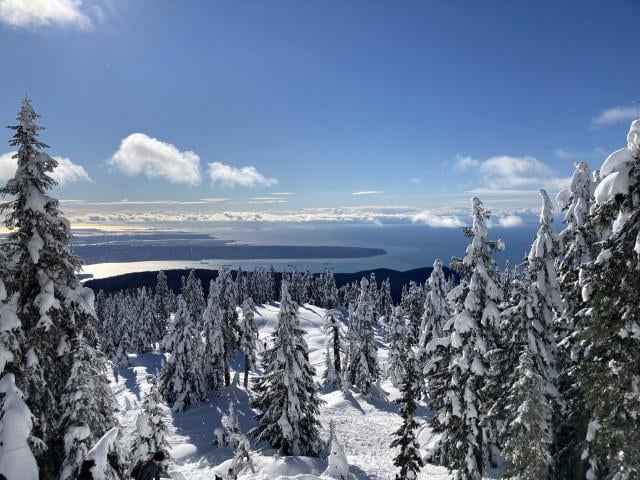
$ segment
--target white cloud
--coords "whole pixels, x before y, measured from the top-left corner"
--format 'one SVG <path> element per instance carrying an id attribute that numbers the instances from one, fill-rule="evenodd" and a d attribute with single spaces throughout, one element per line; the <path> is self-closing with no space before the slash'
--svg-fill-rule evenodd
<path id="1" fill-rule="evenodd" d="M 459 157 L 453 166 L 454 170 L 463 171 L 471 176 L 477 172 L 481 178 L 483 184 L 470 191 L 474 193 L 495 193 L 510 194 L 529 193 L 540 188 L 544 188 L 555 191 L 565 188 L 569 185 L 570 177 L 566 178 L 558 177 L 548 165 L 531 156 L 516 156 L 503 155 L 491 157 L 483 161 L 477 160 L 470 157 Z"/>
<path id="2" fill-rule="evenodd" d="M 54 156 L 53 158 L 59 163 L 51 176 L 61 185 L 68 183 L 79 181 L 91 181 L 87 171 L 81 166 L 74 163 L 68 158 Z M 16 171 L 17 165 L 17 159 L 13 158 L 16 152 L 10 152 L 0 155 L 0 181 L 6 181 L 13 177 Z"/>
<path id="3" fill-rule="evenodd" d="M 417 223 L 423 223 L 431 227 L 450 228 L 456 228 L 465 226 L 465 224 L 460 217 L 453 215 L 438 215 L 428 210 L 425 210 L 412 216 L 412 222 Z"/>
<path id="4" fill-rule="evenodd" d="M 498 222 L 500 226 L 507 228 L 519 227 L 523 225 L 523 220 L 521 216 L 515 215 L 506 215 L 498 218 Z"/>
<path id="5" fill-rule="evenodd" d="M 605 110 L 591 119 L 592 125 L 599 127 L 634 120 L 640 117 L 640 105 L 630 105 L 628 106 L 621 106 L 615 107 Z"/>
<path id="6" fill-rule="evenodd" d="M 354 192 L 351 194 L 355 196 L 370 195 L 376 195 L 385 193 L 382 191 L 374 191 L 370 190 L 372 191 L 362 191 Z"/>
<path id="7" fill-rule="evenodd" d="M 81 1 L 65 0 L 0 0 L 0 22 L 9 25 L 17 27 L 29 27 L 48 26 L 52 25 L 65 27 L 66 26 L 76 26 L 82 28 L 88 28 L 92 25 L 89 17 L 84 14 L 80 9 L 81 5 Z"/>
<path id="8" fill-rule="evenodd" d="M 461 156 L 459 154 L 453 164 L 453 169 L 460 172 L 464 171 L 470 168 L 475 168 L 480 166 L 480 161 L 469 156 Z"/>
<path id="9" fill-rule="evenodd" d="M 109 164 L 131 177 L 142 174 L 149 178 L 163 178 L 173 183 L 184 183 L 194 185 L 200 184 L 201 178 L 199 165 L 200 159 L 198 155 L 191 151 L 180 152 L 173 144 L 166 143 L 141 133 L 133 133 L 123 139 L 118 149 L 109 160 Z"/>
<path id="10" fill-rule="evenodd" d="M 254 167 L 250 166 L 239 168 L 217 162 L 209 164 L 208 172 L 211 180 L 214 184 L 230 187 L 240 186 L 242 187 L 271 186 L 277 184 L 279 180 L 272 178 L 267 178 Z"/>
<path id="11" fill-rule="evenodd" d="M 409 180 L 409 184 L 410 183 L 414 185 L 421 186 L 422 184 L 422 182 L 420 178 L 414 177 Z"/>
<path id="12" fill-rule="evenodd" d="M 70 159 L 63 157 L 54 157 L 58 162 L 58 166 L 54 171 L 52 176 L 61 185 L 66 183 L 78 181 L 91 181 L 91 180 L 87 172 L 82 166 L 73 163 Z"/>

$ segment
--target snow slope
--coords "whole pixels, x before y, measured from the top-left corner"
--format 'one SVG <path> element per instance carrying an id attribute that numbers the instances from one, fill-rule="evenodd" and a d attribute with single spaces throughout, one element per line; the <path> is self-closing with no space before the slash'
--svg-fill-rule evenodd
<path id="1" fill-rule="evenodd" d="M 340 391 L 324 392 L 320 396 L 325 402 L 321 407 L 321 420 L 323 427 L 323 438 L 327 439 L 330 418 L 335 421 L 337 439 L 342 445 L 351 466 L 350 470 L 355 479 L 394 479 L 397 470 L 392 463 L 396 452 L 388 447 L 392 434 L 400 425 L 401 419 L 398 413 L 398 405 L 392 401 L 400 394 L 389 382 L 381 382 L 382 398 L 367 399 L 355 391 L 345 394 Z M 213 430 L 221 425 L 221 417 L 228 410 L 229 400 L 233 395 L 237 399 L 239 423 L 244 434 L 255 424 L 250 403 L 252 392 L 244 390 L 241 381 L 215 396 L 180 413 L 173 413 L 166 407 L 165 412 L 170 431 L 169 442 L 171 446 L 169 470 L 174 479 L 211 480 L 215 472 L 225 478 L 233 453 L 231 449 L 212 446 Z M 130 355 L 130 367 L 120 369 L 112 384 L 121 410 L 119 414 L 125 441 L 129 444 L 143 397 L 149 388 L 146 376 L 160 369 L 164 358 L 161 354 Z M 239 474 L 238 479 L 265 480 L 293 478 L 299 480 L 318 479 L 327 466 L 326 458 L 281 457 L 266 445 L 253 443 L 252 466 L 246 468 Z M 323 331 L 325 310 L 308 304 L 299 309 L 300 326 L 306 330 L 311 362 L 316 369 L 318 383 L 324 367 L 324 354 L 327 337 Z M 278 304 L 259 306 L 256 318 L 262 348 L 277 324 Z M 445 468 L 427 465 L 418 478 L 434 480 L 450 478 Z M 419 433 L 420 443 L 425 445 L 433 439 L 427 423 L 428 413 L 423 407 L 417 412 L 423 424 Z M 380 362 L 384 368 L 387 352 L 382 337 L 378 336 Z M 232 365 L 234 372 L 242 371 L 242 363 Z"/>

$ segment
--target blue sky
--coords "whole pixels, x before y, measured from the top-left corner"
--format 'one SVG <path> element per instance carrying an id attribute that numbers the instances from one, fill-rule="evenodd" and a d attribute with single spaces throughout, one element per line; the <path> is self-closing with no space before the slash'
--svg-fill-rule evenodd
<path id="1" fill-rule="evenodd" d="M 640 7 L 636 1 L 528 2 L 496 1 L 256 1 L 82 0 L 0 0 L 0 57 L 2 61 L 0 116 L 7 125 L 13 121 L 21 98 L 28 93 L 48 130 L 42 138 L 52 146 L 51 154 L 69 159 L 56 195 L 67 201 L 64 208 L 88 220 L 91 213 L 153 212 L 160 218 L 191 214 L 215 219 L 227 212 L 257 212 L 264 218 L 286 211 L 298 219 L 337 215 L 395 219 L 422 212 L 425 223 L 456 226 L 455 208 L 466 207 L 476 191 L 488 205 L 510 216 L 539 204 L 535 192 L 541 186 L 555 192 L 565 184 L 577 159 L 598 167 L 607 153 L 623 145 L 630 118 L 640 116 L 636 33 Z"/>

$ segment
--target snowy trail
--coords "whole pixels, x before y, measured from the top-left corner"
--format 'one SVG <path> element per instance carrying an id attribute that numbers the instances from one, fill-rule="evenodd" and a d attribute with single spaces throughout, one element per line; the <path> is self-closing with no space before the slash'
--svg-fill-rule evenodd
<path id="1" fill-rule="evenodd" d="M 395 478 L 396 468 L 392 463 L 396 452 L 389 448 L 392 433 L 401 425 L 398 407 L 393 401 L 400 394 L 389 382 L 383 382 L 380 387 L 389 394 L 386 398 L 368 399 L 356 392 L 343 393 L 339 391 L 319 394 L 325 402 L 321 407 L 321 421 L 323 425 L 323 438 L 327 438 L 330 418 L 335 422 L 336 434 L 346 453 L 355 479 L 389 480 Z M 233 452 L 228 448 L 218 448 L 211 445 L 214 429 L 220 426 L 221 417 L 227 410 L 231 395 L 237 399 L 239 422 L 244 433 L 255 425 L 250 402 L 252 393 L 245 391 L 241 385 L 228 387 L 219 396 L 213 397 L 180 413 L 174 413 L 165 407 L 165 415 L 170 434 L 168 440 L 171 445 L 169 471 L 174 479 L 211 480 L 215 473 L 222 475 L 227 471 Z M 130 355 L 130 367 L 120 368 L 118 378 L 111 383 L 120 407 L 119 419 L 123 427 L 124 441 L 129 444 L 142 400 L 149 388 L 146 375 L 158 372 L 164 356 L 157 354 Z M 263 445 L 254 446 L 253 471 L 247 467 L 237 478 L 244 480 L 269 480 L 290 478 L 300 480 L 317 479 L 326 466 L 326 460 L 303 457 L 280 457 Z M 318 383 L 324 367 L 324 352 L 327 339 L 323 329 L 325 310 L 306 304 L 299 312 L 301 325 L 307 332 L 306 339 L 309 346 L 310 361 L 316 367 Z M 260 343 L 270 343 L 269 337 L 277 322 L 278 304 L 260 306 L 256 319 L 260 334 Z M 445 468 L 426 465 L 418 477 L 419 480 L 443 480 L 450 478 Z M 428 413 L 422 407 L 418 413 L 423 425 L 418 433 L 420 442 L 425 445 L 433 438 L 427 425 Z M 381 362 L 387 357 L 386 345 L 379 339 Z M 231 367 L 236 371 L 241 370 L 239 362 Z"/>

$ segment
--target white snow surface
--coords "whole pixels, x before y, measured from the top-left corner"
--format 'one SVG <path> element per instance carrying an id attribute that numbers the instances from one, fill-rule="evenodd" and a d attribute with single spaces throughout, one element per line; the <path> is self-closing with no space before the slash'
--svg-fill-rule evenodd
<path id="1" fill-rule="evenodd" d="M 398 469 L 392 464 L 397 451 L 389 447 L 393 432 L 400 427 L 402 420 L 399 414 L 399 405 L 392 401 L 399 397 L 399 392 L 386 380 L 381 385 L 383 397 L 364 398 L 358 391 L 320 391 L 320 398 L 325 402 L 321 407 L 322 439 L 327 442 L 329 435 L 329 421 L 334 420 L 337 440 L 342 446 L 349 464 L 349 470 L 354 479 L 394 479 Z M 249 429 L 256 425 L 250 403 L 255 393 L 244 389 L 240 381 L 182 412 L 172 412 L 165 406 L 164 410 L 169 432 L 168 439 L 170 446 L 169 472 L 174 479 L 211 480 L 216 473 L 225 479 L 234 455 L 231 447 L 217 447 L 212 444 L 215 429 L 221 426 L 222 417 L 227 412 L 230 398 L 237 398 L 237 414 L 241 431 L 245 435 Z M 121 368 L 111 384 L 121 409 L 119 413 L 125 452 L 131 443 L 143 399 L 150 386 L 146 379 L 148 374 L 159 371 L 163 356 L 159 353 L 130 355 L 130 366 Z M 251 462 L 237 475 L 240 480 L 270 480 L 293 479 L 299 480 L 328 479 L 323 473 L 329 465 L 325 457 L 314 458 L 301 456 L 281 457 L 265 443 L 257 444 L 251 437 Z M 303 305 L 299 311 L 300 326 L 307 332 L 305 338 L 309 347 L 310 361 L 316 369 L 316 381 L 319 386 L 324 368 L 324 353 L 328 337 L 323 331 L 326 310 L 310 305 Z M 259 354 L 262 350 L 264 342 L 270 343 L 270 334 L 276 327 L 279 307 L 277 303 L 257 307 L 256 322 L 259 332 Z M 431 414 L 420 404 L 416 418 L 421 425 L 417 435 L 425 453 L 428 445 L 435 441 L 428 424 Z M 445 468 L 426 464 L 418 476 L 417 480 L 442 480 L 452 478 Z M 383 367 L 387 357 L 387 346 L 381 332 L 377 332 L 379 361 Z M 232 365 L 232 376 L 243 369 L 243 360 L 240 355 Z M 122 408 L 128 402 L 132 407 L 129 411 Z"/>

